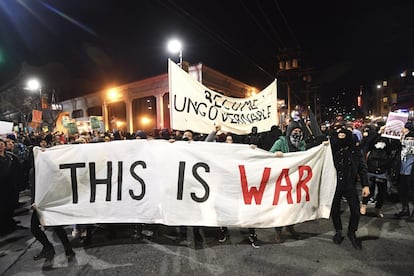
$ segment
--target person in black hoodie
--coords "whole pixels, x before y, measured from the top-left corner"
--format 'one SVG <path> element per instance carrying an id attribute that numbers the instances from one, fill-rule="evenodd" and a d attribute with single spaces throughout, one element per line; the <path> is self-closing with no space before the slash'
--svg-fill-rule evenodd
<path id="1" fill-rule="evenodd" d="M 360 209 L 359 198 L 356 187 L 356 180 L 358 174 L 362 187 L 362 196 L 365 197 L 369 195 L 368 174 L 367 166 L 363 156 L 362 151 L 357 148 L 353 139 L 352 132 L 346 129 L 340 128 L 332 134 L 331 142 L 334 164 L 337 171 L 337 185 L 331 209 L 331 215 L 335 231 L 333 242 L 336 244 L 341 244 L 343 240 L 341 215 L 340 210 L 341 198 L 345 197 L 349 206 L 351 215 L 349 221 L 347 235 L 355 249 L 362 249 L 361 240 L 357 238 L 355 232 L 357 231 L 360 217 Z"/>
<path id="2" fill-rule="evenodd" d="M 373 191 L 377 185 L 378 189 L 378 194 L 376 197 L 376 202 L 375 207 L 376 215 L 381 218 L 384 216 L 381 209 L 386 198 L 387 192 L 387 182 L 388 182 L 391 165 L 391 157 L 389 143 L 388 138 L 382 137 L 378 133 L 377 136 L 373 142 L 373 145 L 368 146 L 368 151 L 366 156 L 366 160 L 368 169 L 368 178 L 370 186 L 370 190 Z M 361 206 L 360 210 L 361 216 L 366 214 L 367 205 L 369 200 L 369 196 L 365 196 L 367 197 L 363 197 Z"/>
<path id="3" fill-rule="evenodd" d="M 31 220 L 31 231 L 34 237 L 42 244 L 43 248 L 38 254 L 33 257 L 34 260 L 47 259 L 51 259 L 55 255 L 55 251 L 53 246 L 48 239 L 45 233 L 42 229 L 40 223 L 39 217 L 37 212 L 37 208 L 34 202 L 35 198 L 35 184 L 34 165 L 34 161 L 33 156 L 31 156 L 32 164 L 32 168 L 30 169 L 29 178 L 31 183 L 32 201 L 32 208 L 33 210 Z M 64 247 L 66 255 L 70 261 L 75 255 L 69 240 L 63 226 L 52 226 L 53 230 L 61 241 Z M 40 143 L 41 150 L 45 150 L 47 146 L 47 141 L 43 138 Z"/>

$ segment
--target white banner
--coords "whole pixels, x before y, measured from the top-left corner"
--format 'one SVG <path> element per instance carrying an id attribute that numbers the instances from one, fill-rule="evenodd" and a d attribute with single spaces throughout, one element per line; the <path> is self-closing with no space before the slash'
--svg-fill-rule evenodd
<path id="1" fill-rule="evenodd" d="M 129 140 L 103 143 L 68 145 L 57 146 L 41 152 L 37 146 L 34 151 L 35 157 L 36 190 L 35 201 L 40 214 L 41 222 L 45 225 L 60 225 L 102 223 L 158 223 L 168 225 L 231 226 L 248 227 L 268 227 L 288 225 L 319 218 L 329 218 L 331 205 L 336 185 L 336 172 L 333 164 L 330 146 L 321 145 L 304 152 L 288 153 L 282 158 L 277 158 L 271 153 L 242 144 L 235 144 L 179 141 L 172 143 L 162 140 Z"/>
<path id="2" fill-rule="evenodd" d="M 269 131 L 272 125 L 278 125 L 277 108 L 277 89 L 276 80 L 261 92 L 253 96 L 246 98 L 236 98 L 228 97 L 209 89 L 193 78 L 187 73 L 180 68 L 173 62 L 169 59 L 169 85 L 170 99 L 171 125 L 173 129 L 182 130 L 190 129 L 196 132 L 203 133 L 210 133 L 214 128 L 214 124 L 220 124 L 222 127 L 222 131 L 241 135 L 251 133 L 252 127 L 256 126 L 259 132 Z"/>

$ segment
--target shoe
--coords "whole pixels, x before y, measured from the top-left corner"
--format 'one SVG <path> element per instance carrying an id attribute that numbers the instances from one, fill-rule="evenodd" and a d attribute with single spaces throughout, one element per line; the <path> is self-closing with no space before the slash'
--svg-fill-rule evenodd
<path id="1" fill-rule="evenodd" d="M 408 217 L 406 221 L 409 222 L 414 222 L 414 211 L 412 211 L 411 216 L 409 218 Z"/>
<path id="2" fill-rule="evenodd" d="M 228 233 L 229 232 L 225 230 L 227 229 L 221 228 L 220 227 L 218 241 L 221 243 L 225 242 L 227 239 Z"/>
<path id="3" fill-rule="evenodd" d="M 145 229 L 141 231 L 141 234 L 149 238 L 152 237 L 153 237 L 154 233 L 153 231 L 146 229 Z"/>
<path id="4" fill-rule="evenodd" d="M 203 242 L 203 238 L 199 231 L 195 231 L 194 234 L 194 238 L 195 242 L 201 243 Z"/>
<path id="5" fill-rule="evenodd" d="M 361 204 L 360 209 L 360 214 L 362 215 L 366 215 L 366 211 L 367 205 L 365 204 Z"/>
<path id="6" fill-rule="evenodd" d="M 287 225 L 287 231 L 289 232 L 293 239 L 298 240 L 300 239 L 300 236 L 298 232 L 294 229 L 293 225 L 289 225 L 288 227 Z"/>
<path id="7" fill-rule="evenodd" d="M 361 250 L 362 249 L 362 245 L 360 240 L 356 237 L 355 232 L 348 232 L 347 235 L 351 242 L 353 247 L 358 250 Z"/>
<path id="8" fill-rule="evenodd" d="M 382 209 L 376 208 L 375 207 L 375 212 L 377 216 L 377 217 L 382 218 L 384 217 L 384 215 L 381 210 Z"/>
<path id="9" fill-rule="evenodd" d="M 71 233 L 72 237 L 75 238 L 79 238 L 80 236 L 80 231 L 78 229 L 74 228 Z"/>
<path id="10" fill-rule="evenodd" d="M 187 236 L 185 234 L 179 233 L 175 240 L 177 242 L 181 242 L 187 240 Z"/>
<path id="11" fill-rule="evenodd" d="M 85 236 L 87 237 L 85 238 L 80 242 L 84 245 L 82 246 L 86 246 L 86 247 L 91 245 L 92 239 L 93 238 L 89 236 Z"/>
<path id="12" fill-rule="evenodd" d="M 275 238 L 276 243 L 281 243 L 283 242 L 282 237 L 282 233 L 281 229 L 276 229 L 276 233 Z"/>
<path id="13" fill-rule="evenodd" d="M 410 216 L 409 210 L 404 208 L 403 210 L 393 215 L 397 218 L 400 219 L 405 216 Z"/>
<path id="14" fill-rule="evenodd" d="M 75 253 L 72 248 L 67 248 L 69 249 L 65 249 L 65 253 L 68 258 L 73 258 L 75 255 Z"/>
<path id="15" fill-rule="evenodd" d="M 39 260 L 43 258 L 49 259 L 53 257 L 55 255 L 55 251 L 52 245 L 48 247 L 43 247 L 43 248 L 39 254 L 34 256 L 33 259 L 34 260 Z"/>
<path id="16" fill-rule="evenodd" d="M 342 235 L 342 231 L 336 231 L 335 235 L 333 237 L 333 241 L 334 243 L 339 245 L 340 244 L 341 244 L 344 239 L 344 237 Z"/>
<path id="17" fill-rule="evenodd" d="M 260 248 L 260 245 L 258 244 L 257 235 L 255 234 L 250 234 L 249 237 L 249 241 L 252 247 L 256 249 Z"/>
<path id="18" fill-rule="evenodd" d="M 376 204 L 376 200 L 374 198 L 370 198 L 367 204 L 370 205 L 375 205 Z"/>

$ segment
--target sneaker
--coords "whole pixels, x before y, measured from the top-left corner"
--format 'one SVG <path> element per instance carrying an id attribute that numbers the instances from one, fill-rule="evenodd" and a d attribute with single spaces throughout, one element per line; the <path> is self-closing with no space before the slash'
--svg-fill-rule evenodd
<path id="1" fill-rule="evenodd" d="M 227 239 L 228 233 L 225 229 L 221 228 L 219 231 L 219 234 L 218 241 L 221 243 L 225 242 Z"/>
<path id="2" fill-rule="evenodd" d="M 147 237 L 152 237 L 154 233 L 153 232 L 153 231 L 146 229 L 145 229 L 141 231 L 141 234 Z"/>
<path id="3" fill-rule="evenodd" d="M 406 221 L 409 222 L 414 222 L 414 210 L 413 210 L 410 216 L 411 217 L 408 217 Z"/>
<path id="4" fill-rule="evenodd" d="M 258 244 L 257 235 L 255 234 L 253 235 L 249 235 L 249 241 L 252 247 L 256 249 L 260 248 L 260 245 Z"/>
<path id="5" fill-rule="evenodd" d="M 53 246 L 49 245 L 51 246 L 45 247 L 44 246 L 40 253 L 34 256 L 33 259 L 34 260 L 39 260 L 43 258 L 50 259 L 55 255 L 55 251 L 53 247 Z"/>
<path id="6" fill-rule="evenodd" d="M 186 240 L 187 240 L 187 235 L 185 234 L 179 233 L 176 238 L 175 241 L 178 242 L 182 242 Z"/>
<path id="7" fill-rule="evenodd" d="M 344 239 L 343 235 L 342 237 L 342 232 L 340 231 L 336 231 L 335 235 L 333 237 L 333 241 L 334 243 L 339 245 L 340 244 L 341 244 Z"/>
<path id="8" fill-rule="evenodd" d="M 69 249 L 65 249 L 65 254 L 67 257 L 68 258 L 73 258 L 75 255 L 75 253 L 72 248 L 67 248 Z"/>
<path id="9" fill-rule="evenodd" d="M 298 232 L 294 229 L 293 225 L 289 225 L 288 227 L 287 225 L 287 230 L 290 234 L 293 239 L 298 240 L 300 239 L 300 236 Z"/>
<path id="10" fill-rule="evenodd" d="M 361 204 L 360 209 L 360 214 L 362 215 L 366 215 L 366 211 L 367 205 L 365 204 Z"/>
<path id="11" fill-rule="evenodd" d="M 358 250 L 361 250 L 362 248 L 362 244 L 360 240 L 356 237 L 355 232 L 348 232 L 347 235 L 351 242 L 353 247 Z"/>
<path id="12" fill-rule="evenodd" d="M 203 243 L 203 238 L 200 232 L 199 231 L 195 231 L 194 234 L 194 238 L 195 242 L 202 243 Z"/>
<path id="13" fill-rule="evenodd" d="M 275 238 L 276 243 L 281 243 L 283 242 L 282 237 L 282 231 L 278 229 L 276 229 L 276 233 Z"/>
<path id="14" fill-rule="evenodd" d="M 374 198 L 370 198 L 367 204 L 370 205 L 375 205 L 376 204 L 376 200 Z"/>
<path id="15" fill-rule="evenodd" d="M 74 228 L 71 233 L 72 237 L 75 238 L 79 238 L 80 236 L 80 231 L 78 229 Z"/>
<path id="16" fill-rule="evenodd" d="M 403 209 L 403 210 L 393 215 L 397 218 L 400 219 L 405 216 L 408 216 L 406 217 L 410 216 L 409 210 L 407 209 Z"/>
<path id="17" fill-rule="evenodd" d="M 382 218 L 384 217 L 384 215 L 381 210 L 382 209 L 376 208 L 375 210 L 375 214 L 376 212 L 377 217 Z"/>

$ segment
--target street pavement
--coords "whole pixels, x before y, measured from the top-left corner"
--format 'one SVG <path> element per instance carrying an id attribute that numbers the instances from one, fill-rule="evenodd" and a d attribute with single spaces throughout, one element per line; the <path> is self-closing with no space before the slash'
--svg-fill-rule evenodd
<path id="1" fill-rule="evenodd" d="M 0 275 L 170 275 L 354 275 L 414 275 L 414 223 L 393 219 L 393 214 L 400 208 L 399 204 L 386 202 L 384 209 L 385 218 L 375 218 L 373 206 L 369 206 L 367 215 L 362 217 L 357 235 L 362 239 L 362 251 L 355 250 L 347 237 L 340 246 L 332 243 L 333 230 L 331 221 L 324 219 L 315 220 L 296 225 L 295 229 L 301 234 L 301 240 L 293 240 L 284 228 L 283 235 L 286 240 L 281 244 L 275 243 L 275 229 L 256 229 L 261 246 L 256 250 L 247 241 L 248 229 L 230 228 L 230 238 L 222 244 L 217 241 L 217 228 L 202 228 L 201 232 L 204 240 L 202 243 L 195 242 L 190 227 L 188 229 L 188 242 L 175 242 L 176 228 L 159 225 L 148 226 L 154 233 L 152 238 L 146 237 L 138 239 L 134 234 L 135 227 L 127 225 L 114 226 L 116 237 L 104 226 L 96 227 L 91 245 L 83 246 L 79 239 L 71 236 L 71 226 L 66 229 L 76 254 L 75 258 L 68 260 L 65 255 L 63 247 L 52 231 L 46 231 L 49 238 L 55 246 L 56 254 L 52 260 L 33 260 L 33 256 L 41 250 L 41 246 L 30 233 L 30 214 L 29 203 L 18 210 L 15 218 L 27 229 L 19 229 L 11 234 L 0 238 Z M 343 203 L 343 225 L 346 230 L 349 216 L 347 205 Z"/>

